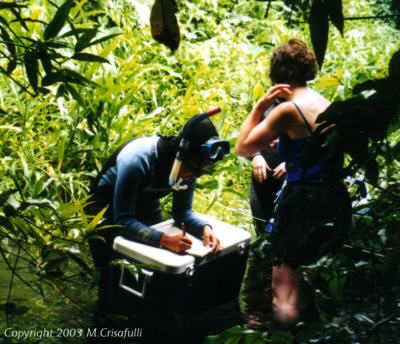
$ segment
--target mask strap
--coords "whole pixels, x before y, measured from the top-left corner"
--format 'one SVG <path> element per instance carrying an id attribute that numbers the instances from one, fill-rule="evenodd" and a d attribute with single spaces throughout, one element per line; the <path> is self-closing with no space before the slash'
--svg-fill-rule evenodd
<path id="1" fill-rule="evenodd" d="M 183 137 L 181 140 L 176 157 L 173 164 L 169 178 L 169 186 L 173 189 L 177 191 L 186 189 L 188 187 L 185 185 L 181 185 L 182 179 L 178 180 L 178 176 L 184 156 L 187 151 L 189 146 L 189 142 L 186 138 L 192 130 L 196 124 L 204 119 L 209 117 L 220 112 L 222 110 L 218 107 L 215 108 L 201 114 L 197 115 L 186 129 Z"/>

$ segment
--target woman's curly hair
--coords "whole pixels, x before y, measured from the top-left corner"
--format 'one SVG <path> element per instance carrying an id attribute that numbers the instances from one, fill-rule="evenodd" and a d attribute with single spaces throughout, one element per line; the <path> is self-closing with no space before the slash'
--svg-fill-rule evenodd
<path id="1" fill-rule="evenodd" d="M 270 70 L 269 75 L 272 82 L 276 84 L 281 83 L 297 84 L 301 86 L 306 85 L 307 81 L 314 79 L 317 73 L 317 65 L 314 53 L 306 43 L 300 39 L 296 38 L 290 40 L 286 43 L 281 45 L 274 50 L 270 60 Z"/>

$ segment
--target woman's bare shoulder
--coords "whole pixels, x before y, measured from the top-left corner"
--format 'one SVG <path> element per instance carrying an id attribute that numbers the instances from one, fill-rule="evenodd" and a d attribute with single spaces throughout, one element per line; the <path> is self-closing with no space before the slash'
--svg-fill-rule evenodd
<path id="1" fill-rule="evenodd" d="M 295 113 L 295 108 L 294 104 L 290 101 L 285 101 L 276 106 L 277 107 L 273 110 L 276 110 L 276 113 L 282 116 L 289 115 L 289 116 L 294 113 Z"/>
<path id="2" fill-rule="evenodd" d="M 294 105 L 291 101 L 285 101 L 281 103 L 273 110 L 277 110 L 275 114 L 277 119 L 279 118 L 281 121 L 290 120 L 296 115 L 296 109 Z"/>

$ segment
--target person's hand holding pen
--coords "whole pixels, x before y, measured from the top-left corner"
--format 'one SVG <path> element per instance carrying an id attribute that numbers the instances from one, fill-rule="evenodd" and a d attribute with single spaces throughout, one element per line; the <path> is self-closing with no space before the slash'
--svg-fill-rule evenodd
<path id="1" fill-rule="evenodd" d="M 161 237 L 160 241 L 160 245 L 174 252 L 179 253 L 184 253 L 184 252 L 192 247 L 192 240 L 188 237 L 186 235 L 185 227 L 182 223 L 182 233 L 172 236 L 168 235 L 164 233 Z"/>

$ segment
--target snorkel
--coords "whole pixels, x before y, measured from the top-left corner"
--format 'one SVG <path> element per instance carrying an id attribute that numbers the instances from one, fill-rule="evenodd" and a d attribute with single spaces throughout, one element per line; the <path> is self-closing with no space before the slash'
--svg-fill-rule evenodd
<path id="1" fill-rule="evenodd" d="M 222 110 L 218 107 L 197 115 L 192 119 L 190 123 L 183 132 L 176 157 L 173 164 L 169 178 L 169 186 L 174 190 L 178 191 L 187 189 L 187 185 L 182 185 L 183 179 L 178 177 L 182 162 L 189 147 L 190 140 L 188 139 L 189 135 L 193 129 L 196 125 L 196 124 L 209 117 L 220 112 Z"/>

